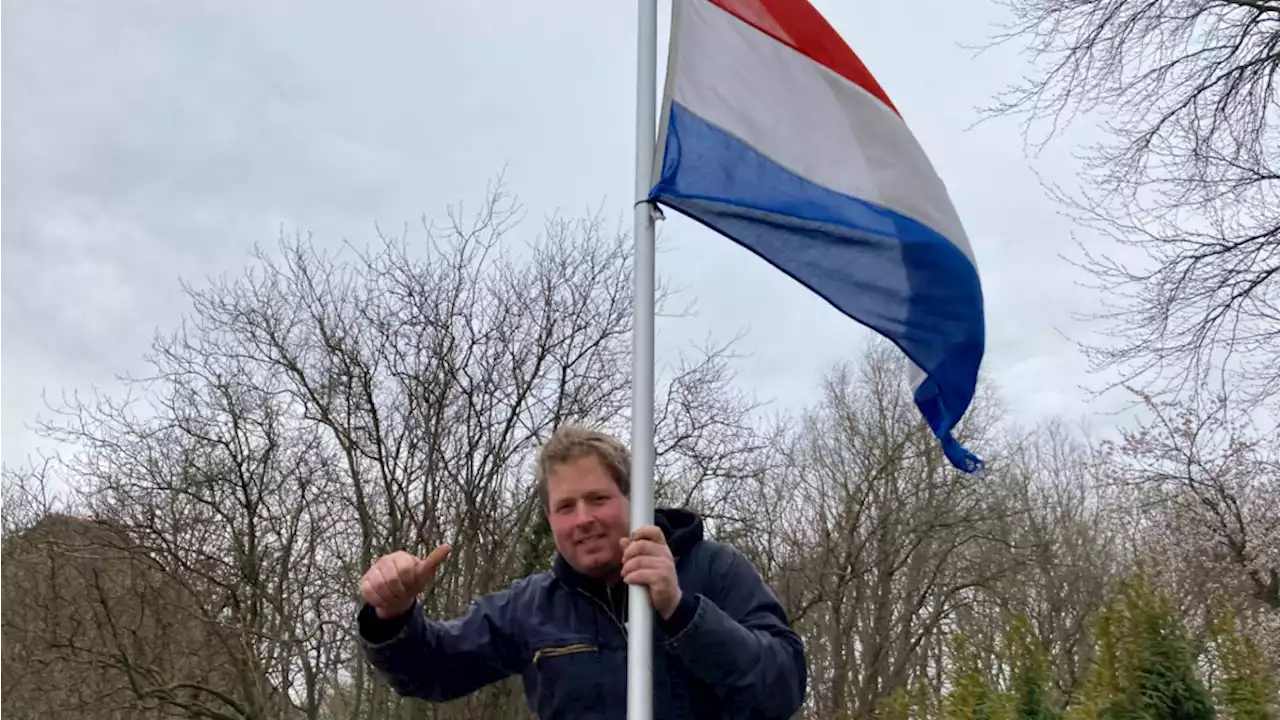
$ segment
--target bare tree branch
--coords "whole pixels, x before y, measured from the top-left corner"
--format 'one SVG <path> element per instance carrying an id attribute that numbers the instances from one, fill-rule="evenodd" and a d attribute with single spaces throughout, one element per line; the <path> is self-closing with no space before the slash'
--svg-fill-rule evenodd
<path id="1" fill-rule="evenodd" d="M 1081 191 L 1050 190 L 1074 220 L 1116 246 L 1117 252 L 1103 252 L 1091 238 L 1073 260 L 1090 275 L 1108 304 L 1103 312 L 1081 315 L 1102 327 L 1102 341 L 1081 343 L 1096 370 L 1116 370 L 1121 378 L 1111 386 L 1139 384 L 1153 392 L 1175 392 L 1196 387 L 1209 373 L 1220 372 L 1241 391 L 1259 399 L 1280 392 L 1280 372 L 1274 351 L 1280 330 L 1280 128 L 1276 81 L 1280 63 L 1280 6 L 1272 0 L 1008 0 L 1013 20 L 998 40 L 1024 42 L 1041 70 L 986 109 L 987 115 L 1023 114 L 1028 135 L 1043 121 L 1050 126 L 1039 147 L 1075 119 L 1100 119 L 1111 139 L 1088 150 Z"/>

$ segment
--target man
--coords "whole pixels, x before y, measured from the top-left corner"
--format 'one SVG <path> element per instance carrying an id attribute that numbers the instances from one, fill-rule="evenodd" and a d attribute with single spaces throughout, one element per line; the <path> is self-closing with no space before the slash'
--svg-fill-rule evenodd
<path id="1" fill-rule="evenodd" d="M 572 426 L 558 429 L 540 452 L 536 472 L 538 492 L 558 550 L 553 571 L 517 580 L 509 589 L 478 598 L 464 617 L 442 622 L 424 619 L 417 599 L 451 549 L 443 544 L 422 560 L 400 551 L 379 559 L 361 581 L 364 600 L 357 622 L 367 658 L 401 695 L 436 701 L 454 700 L 516 673 L 522 675 L 527 702 L 540 718 L 626 718 L 627 584 L 645 586 L 655 611 L 653 667 L 654 717 L 660 719 L 789 718 L 799 710 L 808 682 L 802 644 L 771 591 L 743 555 L 730 547 L 703 539 L 702 519 L 686 510 L 658 509 L 654 524 L 629 532 L 629 453 L 622 444 L 607 435 Z"/>

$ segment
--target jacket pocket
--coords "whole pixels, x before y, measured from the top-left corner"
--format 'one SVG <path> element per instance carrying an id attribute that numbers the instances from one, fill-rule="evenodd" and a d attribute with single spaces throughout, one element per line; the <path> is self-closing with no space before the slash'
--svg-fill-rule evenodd
<path id="1" fill-rule="evenodd" d="M 537 666 L 542 662 L 550 658 L 583 653 L 595 653 L 599 650 L 596 645 L 588 643 L 571 643 L 573 644 L 556 645 L 541 648 L 535 651 L 533 658 L 534 665 Z"/>
<path id="2" fill-rule="evenodd" d="M 588 637 L 545 638 L 533 646 L 532 660 L 529 673 L 526 677 L 526 690 L 539 717 L 584 719 L 601 717 L 601 708 L 608 707 L 605 696 L 605 684 L 612 679 L 606 667 L 611 654 L 601 650 L 599 643 Z"/>

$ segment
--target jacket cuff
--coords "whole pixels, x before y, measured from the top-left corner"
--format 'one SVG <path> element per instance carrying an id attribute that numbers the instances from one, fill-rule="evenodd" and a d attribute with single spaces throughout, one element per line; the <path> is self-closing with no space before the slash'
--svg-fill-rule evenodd
<path id="1" fill-rule="evenodd" d="M 661 627 L 664 633 L 670 638 L 680 634 L 684 631 L 696 616 L 699 605 L 699 595 L 684 594 L 670 617 L 665 619 L 660 618 Z"/>
<path id="2" fill-rule="evenodd" d="M 418 611 L 418 604 L 415 600 L 414 605 L 404 614 L 398 617 L 386 619 L 378 617 L 374 608 L 367 603 L 363 604 L 358 614 L 358 627 L 361 638 L 366 642 L 372 645 L 381 645 L 394 639 L 400 635 L 406 626 L 411 613 Z"/>

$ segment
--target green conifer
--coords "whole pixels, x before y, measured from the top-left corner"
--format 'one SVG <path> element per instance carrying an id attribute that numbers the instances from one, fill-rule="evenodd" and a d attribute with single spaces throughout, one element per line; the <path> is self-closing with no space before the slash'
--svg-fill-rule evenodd
<path id="1" fill-rule="evenodd" d="M 1266 666 L 1261 653 L 1251 638 L 1241 633 L 1235 616 L 1225 598 L 1218 596 L 1212 604 L 1210 633 L 1213 662 L 1217 675 L 1216 692 L 1221 707 L 1230 720 L 1277 720 L 1277 700 L 1280 696 L 1280 691 Z"/>

